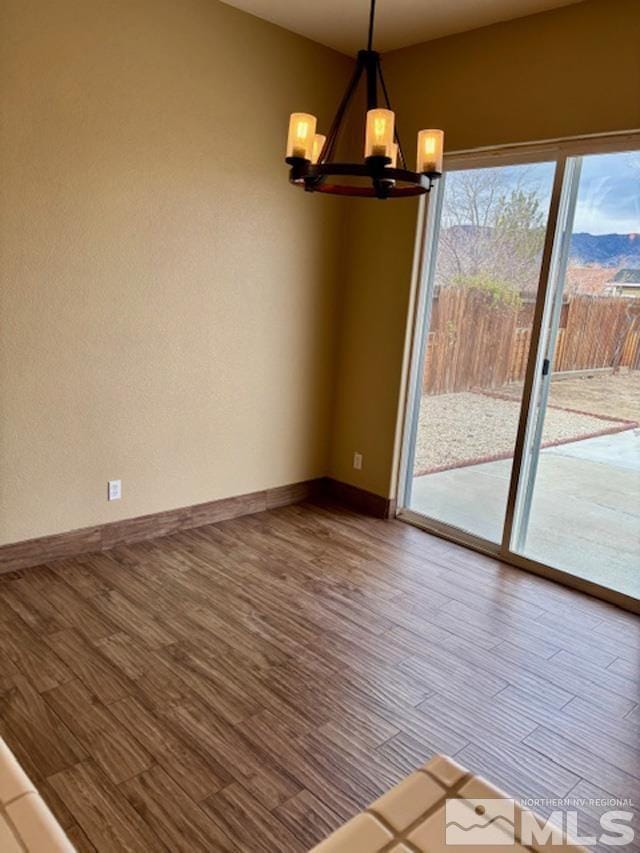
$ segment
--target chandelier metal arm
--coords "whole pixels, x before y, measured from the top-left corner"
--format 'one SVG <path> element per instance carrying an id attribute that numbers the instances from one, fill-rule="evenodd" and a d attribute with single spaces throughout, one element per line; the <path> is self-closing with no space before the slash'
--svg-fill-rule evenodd
<path id="1" fill-rule="evenodd" d="M 383 93 L 386 105 L 388 109 L 391 109 L 391 104 L 386 84 L 384 78 L 382 68 L 382 63 L 378 61 L 378 72 Z M 403 168 L 407 169 L 407 163 L 397 127 L 396 125 L 394 128 L 394 136 L 398 146 L 398 150 L 399 158 Z"/>
<path id="2" fill-rule="evenodd" d="M 352 97 L 360 80 L 363 70 L 363 65 L 358 59 L 351 79 L 336 113 L 329 131 L 327 138 L 320 155 L 320 162 L 330 160 L 333 154 L 343 119 Z"/>

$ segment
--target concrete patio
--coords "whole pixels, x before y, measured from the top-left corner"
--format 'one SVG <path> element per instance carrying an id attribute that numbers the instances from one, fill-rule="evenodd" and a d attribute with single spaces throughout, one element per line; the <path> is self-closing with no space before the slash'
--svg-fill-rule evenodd
<path id="1" fill-rule="evenodd" d="M 545 449 L 541 452 L 524 555 L 531 558 L 632 596 L 640 597 L 640 429 L 630 429 L 623 432 L 586 439 Z M 414 477 L 410 507 L 417 512 L 463 529 L 494 542 L 501 540 L 512 459 L 505 459 Z"/>

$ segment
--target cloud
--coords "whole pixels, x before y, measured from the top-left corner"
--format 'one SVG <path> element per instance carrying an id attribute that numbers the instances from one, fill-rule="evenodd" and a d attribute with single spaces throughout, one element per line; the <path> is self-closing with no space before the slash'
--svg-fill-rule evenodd
<path id="1" fill-rule="evenodd" d="M 574 232 L 585 232 L 593 234 L 623 233 L 640 233 L 640 152 L 630 152 L 601 155 L 592 155 L 584 158 L 579 189 L 574 227 Z"/>

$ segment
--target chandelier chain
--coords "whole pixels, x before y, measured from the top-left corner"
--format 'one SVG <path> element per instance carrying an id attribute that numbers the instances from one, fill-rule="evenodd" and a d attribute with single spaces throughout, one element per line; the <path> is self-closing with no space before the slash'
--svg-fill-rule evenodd
<path id="1" fill-rule="evenodd" d="M 372 51 L 375 14 L 376 0 L 371 0 L 370 13 L 369 20 L 368 41 L 368 45 L 367 50 Z"/>

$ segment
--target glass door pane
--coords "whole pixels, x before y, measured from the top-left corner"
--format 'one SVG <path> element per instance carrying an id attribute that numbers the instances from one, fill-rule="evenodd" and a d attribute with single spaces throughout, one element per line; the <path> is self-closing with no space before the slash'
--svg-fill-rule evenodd
<path id="1" fill-rule="evenodd" d="M 573 159 L 575 203 L 562 246 L 555 249 L 566 261 L 558 268 L 545 374 L 540 381 L 529 459 L 519 498 L 520 509 L 511 547 L 522 555 L 634 597 L 640 597 L 640 305 L 640 151 L 586 156 Z"/>
<path id="2" fill-rule="evenodd" d="M 414 416 L 404 505 L 417 513 L 496 543 L 501 541 L 526 366 L 556 163 L 535 163 L 448 172 L 438 190 L 437 204 L 431 214 L 429 258 L 428 310 L 418 404 Z"/>

